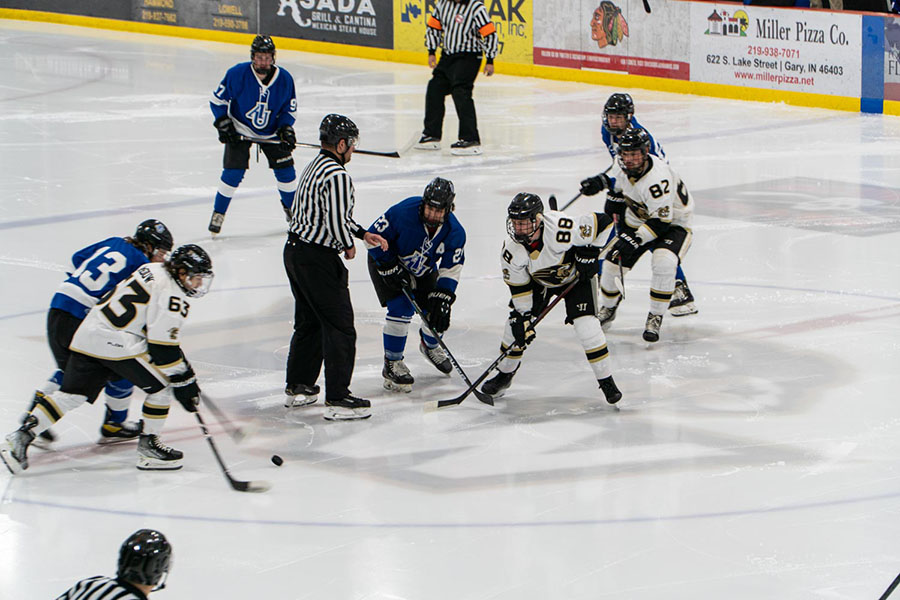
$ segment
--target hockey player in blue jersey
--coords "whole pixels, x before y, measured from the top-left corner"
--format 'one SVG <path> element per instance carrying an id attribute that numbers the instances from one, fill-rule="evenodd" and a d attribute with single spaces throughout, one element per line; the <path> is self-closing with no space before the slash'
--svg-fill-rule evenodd
<path id="1" fill-rule="evenodd" d="M 606 101 L 603 113 L 602 139 L 613 161 L 616 161 L 616 148 L 620 137 L 628 128 L 642 128 L 647 134 L 650 141 L 649 154 L 668 162 L 662 147 L 634 116 L 634 102 L 628 93 L 614 93 Z M 693 295 L 688 285 L 680 263 L 676 275 L 676 288 L 669 306 L 669 312 L 674 316 L 685 316 L 698 313 Z M 625 207 L 624 201 L 611 193 L 607 199 L 605 210 L 610 215 L 619 214 L 620 221 Z M 585 179 L 581 183 L 581 192 L 585 195 L 590 196 L 599 193 L 598 176 Z"/>
<path id="2" fill-rule="evenodd" d="M 251 45 L 251 61 L 238 64 L 228 70 L 210 100 L 210 107 L 215 118 L 214 125 L 218 131 L 219 141 L 225 145 L 222 174 L 215 200 L 214 209 L 208 228 L 214 236 L 220 232 L 227 209 L 249 166 L 251 143 L 243 137 L 272 140 L 272 142 L 259 144 L 275 176 L 285 216 L 290 220 L 290 210 L 296 186 L 296 176 L 292 153 L 297 144 L 293 127 L 297 105 L 294 80 L 287 70 L 275 64 L 275 45 L 270 36 L 257 35 Z"/>
<path id="3" fill-rule="evenodd" d="M 387 308 L 383 337 L 385 357 L 382 375 L 385 389 L 406 392 L 411 391 L 414 379 L 403 361 L 407 335 L 414 308 L 402 291 L 407 288 L 425 314 L 430 328 L 420 328 L 420 351 L 441 373 L 450 374 L 452 364 L 431 333 L 442 334 L 449 328 L 451 310 L 464 260 L 465 231 L 453 213 L 455 192 L 452 182 L 436 176 L 426 187 L 422 196 L 410 197 L 392 206 L 370 226 L 369 231 L 380 235 L 388 241 L 387 251 L 377 247 L 368 249 L 368 269 L 381 305 Z"/>
<path id="4" fill-rule="evenodd" d="M 69 347 L 76 330 L 94 305 L 142 265 L 148 262 L 163 262 L 173 246 L 173 237 L 165 225 L 153 218 L 141 222 L 131 237 L 111 237 L 77 251 L 72 257 L 73 269 L 53 296 L 47 319 L 47 334 L 50 347 L 58 368 L 39 392 L 47 395 L 60 389 L 63 379 L 63 372 L 70 355 Z M 122 379 L 108 382 L 105 387 L 106 412 L 99 442 L 112 442 L 136 438 L 141 432 L 140 422 L 126 421 L 133 387 L 129 381 Z M 54 441 L 55 435 L 49 429 L 40 435 L 45 441 Z M 29 411 L 35 407 L 34 399 Z"/>

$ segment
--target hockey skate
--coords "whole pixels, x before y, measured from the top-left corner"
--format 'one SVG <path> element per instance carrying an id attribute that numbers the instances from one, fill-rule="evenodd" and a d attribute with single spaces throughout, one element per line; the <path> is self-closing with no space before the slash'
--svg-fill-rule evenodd
<path id="1" fill-rule="evenodd" d="M 51 449 L 52 445 L 58 438 L 51 428 L 48 428 L 40 433 L 34 441 L 34 446 L 43 449 Z M 43 391 L 36 390 L 28 412 L 23 414 L 20 421 L 23 424 L 30 413 L 37 407 L 39 398 L 46 397 L 46 395 Z"/>
<path id="2" fill-rule="evenodd" d="M 615 319 L 618 306 L 621 301 L 621 296 L 619 300 L 613 307 L 601 306 L 596 315 L 600 321 L 603 331 L 607 331 Z"/>
<path id="3" fill-rule="evenodd" d="M 423 134 L 419 141 L 415 144 L 414 148 L 420 150 L 440 150 L 441 146 L 441 138 L 437 138 L 432 136 L 426 135 Z"/>
<path id="4" fill-rule="evenodd" d="M 424 357 L 443 374 L 450 374 L 453 368 L 452 364 L 445 351 L 439 346 L 432 348 L 427 347 L 424 342 L 420 340 L 419 350 Z"/>
<path id="5" fill-rule="evenodd" d="M 97 444 L 109 444 L 132 440 L 136 438 L 142 433 L 143 421 L 129 421 L 117 422 L 109 418 L 111 410 L 107 408 L 106 418 L 100 429 L 100 438 Z"/>
<path id="6" fill-rule="evenodd" d="M 331 421 L 368 419 L 371 415 L 370 406 L 370 401 L 358 398 L 348 394 L 345 398 L 334 400 L 330 400 L 326 399 L 325 404 L 326 408 L 325 419 Z"/>
<path id="7" fill-rule="evenodd" d="M 451 145 L 451 154 L 459 156 L 469 156 L 482 154 L 481 143 L 477 141 L 459 140 Z"/>
<path id="8" fill-rule="evenodd" d="M 17 474 L 22 472 L 28 468 L 27 450 L 29 445 L 35 440 L 35 434 L 31 432 L 38 424 L 37 418 L 29 414 L 20 428 L 6 436 L 5 440 L 0 445 L 0 457 L 8 469 L 13 474 Z"/>
<path id="9" fill-rule="evenodd" d="M 397 391 L 405 393 L 411 392 L 414 383 L 414 379 L 402 359 L 398 360 L 391 360 L 385 357 L 382 375 L 384 379 L 383 384 L 384 389 L 391 391 Z"/>
<path id="10" fill-rule="evenodd" d="M 140 470 L 177 470 L 182 468 L 183 453 L 180 451 L 162 444 L 157 434 L 141 434 L 138 445 L 138 457 L 137 468 Z"/>
<path id="11" fill-rule="evenodd" d="M 669 312 L 675 317 L 686 316 L 696 314 L 698 310 L 694 303 L 694 298 L 686 282 L 682 280 L 676 280 L 674 292 L 668 308 Z"/>
<path id="12" fill-rule="evenodd" d="M 213 211 L 209 224 L 208 229 L 212 234 L 214 236 L 220 233 L 224 220 L 226 214 Z"/>
<path id="13" fill-rule="evenodd" d="M 285 395 L 284 406 L 287 408 L 296 408 L 306 406 L 313 404 L 317 401 L 317 396 L 320 391 L 320 387 L 316 385 L 309 386 L 304 384 L 287 384 L 285 388 Z"/>
<path id="14" fill-rule="evenodd" d="M 663 315 L 655 315 L 649 312 L 645 325 L 645 330 L 643 333 L 643 339 L 648 342 L 657 342 L 659 339 L 659 333 L 661 326 Z"/>
<path id="15" fill-rule="evenodd" d="M 481 391 L 492 398 L 497 398 L 502 396 L 507 388 L 509 387 L 514 376 L 518 369 L 518 365 L 513 372 L 507 373 L 500 371 L 492 378 L 486 381 L 482 386 Z"/>
<path id="16" fill-rule="evenodd" d="M 611 376 L 598 380 L 599 386 L 604 395 L 607 402 L 612 405 L 618 402 L 622 398 L 622 394 L 615 383 L 612 376 Z"/>

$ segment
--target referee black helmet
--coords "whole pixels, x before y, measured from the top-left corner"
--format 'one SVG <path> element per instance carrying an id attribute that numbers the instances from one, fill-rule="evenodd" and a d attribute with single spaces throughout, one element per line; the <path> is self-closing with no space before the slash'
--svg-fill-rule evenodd
<path id="1" fill-rule="evenodd" d="M 163 534 L 155 530 L 147 529 L 141 529 L 132 534 L 122 545 L 119 552 L 117 575 L 119 579 L 143 585 L 158 586 L 170 569 L 172 549 L 169 543 Z"/>

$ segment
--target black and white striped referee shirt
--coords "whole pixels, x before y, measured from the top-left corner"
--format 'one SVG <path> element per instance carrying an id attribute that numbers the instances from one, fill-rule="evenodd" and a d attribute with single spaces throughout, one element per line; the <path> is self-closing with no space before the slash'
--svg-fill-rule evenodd
<path id="1" fill-rule="evenodd" d="M 127 582 L 103 576 L 96 576 L 81 580 L 55 600 L 147 600 L 147 596 L 143 594 L 140 590 Z"/>
<path id="2" fill-rule="evenodd" d="M 301 176 L 292 207 L 292 215 L 289 230 L 303 241 L 332 248 L 342 251 L 353 246 L 353 237 L 362 238 L 366 230 L 353 220 L 352 214 L 355 202 L 353 183 L 348 173 L 332 152 L 323 149 L 305 168 Z"/>
<path id="3" fill-rule="evenodd" d="M 498 38 L 495 27 L 488 16 L 483 0 L 464 0 L 458 3 L 453 0 L 438 0 L 435 10 L 427 19 L 426 44 L 429 54 L 433 54 L 442 43 L 443 51 L 448 54 L 484 52 L 488 63 L 492 63 L 498 52 Z"/>

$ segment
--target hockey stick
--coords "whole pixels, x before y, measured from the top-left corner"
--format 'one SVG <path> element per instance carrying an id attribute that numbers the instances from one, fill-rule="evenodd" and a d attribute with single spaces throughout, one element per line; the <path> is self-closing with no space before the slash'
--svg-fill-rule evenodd
<path id="1" fill-rule="evenodd" d="M 548 199 L 548 204 L 551 210 L 556 211 L 558 210 L 558 203 L 557 199 L 555 195 L 551 194 Z"/>
<path id="2" fill-rule="evenodd" d="M 447 355 L 452 364 L 467 386 L 473 385 L 470 380 L 438 333 L 432 329 L 423 312 L 407 288 L 403 286 L 402 291 L 411 304 L 423 323 L 429 330 L 440 346 Z M 480 402 L 493 406 L 494 404 L 493 399 L 488 395 L 474 388 L 473 392 Z"/>
<path id="3" fill-rule="evenodd" d="M 443 408 L 460 404 L 492 371 L 516 346 L 511 345 L 500 354 L 491 364 L 478 378 L 474 383 L 470 384 L 469 388 L 460 395 L 455 398 L 445 400 L 433 401 L 425 404 L 424 408 L 425 412 L 431 412 Z M 536 318 L 531 321 L 530 326 L 532 329 L 572 290 L 579 280 L 577 279 L 571 283 L 555 298 L 546 306 Z"/>
<path id="4" fill-rule="evenodd" d="M 618 264 L 619 276 L 614 278 L 614 283 L 620 292 L 622 300 L 625 300 L 624 275 L 621 256 L 619 256 Z M 614 231 L 614 235 L 618 238 L 619 230 L 619 223 L 618 214 L 613 215 Z"/>
<path id="5" fill-rule="evenodd" d="M 651 13 L 651 9 L 648 0 L 643 0 L 643 6 L 647 14 L 649 14 Z"/>
<path id="6" fill-rule="evenodd" d="M 568 207 L 578 200 L 583 194 L 584 193 L 580 192 L 569 201 L 559 210 L 564 211 L 568 208 Z"/>
<path id="7" fill-rule="evenodd" d="M 246 438 L 250 436 L 258 430 L 259 426 L 254 423 L 243 427 L 236 425 L 208 395 L 201 393 L 201 398 L 206 406 L 209 408 L 219 422 L 226 430 L 236 444 L 241 444 Z"/>
<path id="8" fill-rule="evenodd" d="M 234 479 L 231 475 L 220 455 L 212 437 L 207 428 L 199 412 L 195 410 L 194 414 L 205 437 L 226 479 L 234 490 L 244 492 L 264 492 L 270 489 L 271 485 L 267 482 L 263 481 L 242 481 Z"/>
<path id="9" fill-rule="evenodd" d="M 900 575 L 898 575 L 893 581 L 883 594 L 878 600 L 886 600 L 894 590 L 900 583 Z"/>
<path id="10" fill-rule="evenodd" d="M 355 149 L 353 153 L 378 156 L 393 158 L 400 158 L 400 154 L 397 152 L 387 152 L 371 151 L 359 149 Z M 255 137 L 241 136 L 241 140 L 259 144 L 280 144 L 282 140 L 278 139 L 257 138 Z M 303 147 L 320 149 L 322 144 L 315 144 L 303 142 L 296 142 L 294 145 Z"/>

